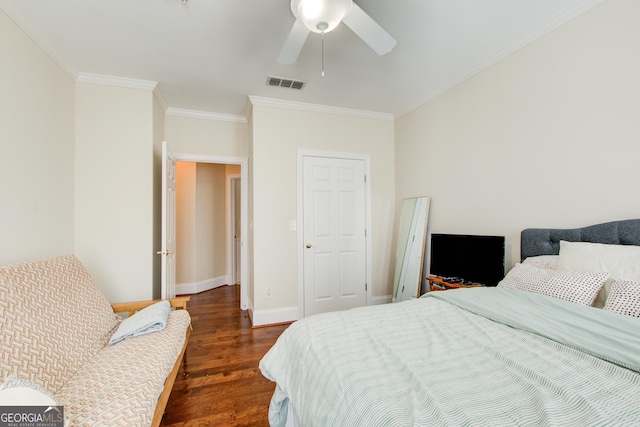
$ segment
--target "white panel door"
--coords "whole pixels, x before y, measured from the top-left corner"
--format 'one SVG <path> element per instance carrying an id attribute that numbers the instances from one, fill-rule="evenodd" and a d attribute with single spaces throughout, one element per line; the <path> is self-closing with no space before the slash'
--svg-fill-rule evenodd
<path id="1" fill-rule="evenodd" d="M 161 264 L 161 298 L 163 299 L 176 297 L 176 273 L 175 269 L 176 245 L 176 161 L 165 140 L 162 143 L 162 212 L 161 217 L 162 226 L 161 236 L 162 242 L 162 249 L 156 253 L 162 257 Z"/>
<path id="2" fill-rule="evenodd" d="M 319 313 L 347 309 L 366 305 L 366 211 L 365 188 L 365 165 L 363 160 L 305 156 L 303 160 L 303 236 L 304 242 L 303 271 L 304 317 Z"/>

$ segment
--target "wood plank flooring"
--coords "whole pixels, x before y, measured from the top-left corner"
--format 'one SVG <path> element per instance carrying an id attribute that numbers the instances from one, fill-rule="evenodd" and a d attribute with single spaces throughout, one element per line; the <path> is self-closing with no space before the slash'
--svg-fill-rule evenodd
<path id="1" fill-rule="evenodd" d="M 247 312 L 239 309 L 239 285 L 221 287 L 192 296 L 188 306 L 192 319 L 193 329 L 186 353 L 186 365 L 178 375 L 166 408 L 161 426 L 169 427 L 206 426 L 268 426 L 267 411 L 275 384 L 263 377 L 258 366 L 259 361 L 288 325 L 252 328 Z"/>

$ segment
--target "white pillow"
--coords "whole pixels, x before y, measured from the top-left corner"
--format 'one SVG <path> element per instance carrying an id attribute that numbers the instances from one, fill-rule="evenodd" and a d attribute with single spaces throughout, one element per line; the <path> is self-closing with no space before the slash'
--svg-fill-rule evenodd
<path id="1" fill-rule="evenodd" d="M 640 283 L 631 281 L 613 280 L 611 284 L 611 290 L 603 309 L 613 311 L 617 313 L 634 317 L 640 317 Z"/>
<path id="2" fill-rule="evenodd" d="M 522 263 L 523 265 L 527 265 L 539 268 L 555 270 L 557 266 L 559 255 L 540 255 L 538 256 L 527 257 Z"/>
<path id="3" fill-rule="evenodd" d="M 517 263 L 498 284 L 497 286 L 506 288 L 526 290 L 532 292 L 542 293 L 539 291 L 549 279 L 553 270 L 540 268 L 529 265 Z"/>
<path id="4" fill-rule="evenodd" d="M 549 269 L 544 269 L 518 263 L 497 286 L 501 287 L 538 293 L 564 300 L 585 305 L 592 305 L 600 289 L 608 277 L 608 273 L 604 272 L 597 273 L 587 272 L 561 272 Z"/>
<path id="5" fill-rule="evenodd" d="M 53 395 L 40 385 L 28 379 L 21 379 L 14 375 L 10 375 L 0 387 L 0 406 L 59 406 Z"/>
<path id="6" fill-rule="evenodd" d="M 640 246 L 603 244 L 584 242 L 573 242 L 561 241 L 557 270 L 562 271 L 575 271 L 606 272 L 610 274 L 610 280 L 606 282 L 593 306 L 603 308 L 611 287 L 611 280 L 615 279 L 630 280 L 640 283 Z"/>

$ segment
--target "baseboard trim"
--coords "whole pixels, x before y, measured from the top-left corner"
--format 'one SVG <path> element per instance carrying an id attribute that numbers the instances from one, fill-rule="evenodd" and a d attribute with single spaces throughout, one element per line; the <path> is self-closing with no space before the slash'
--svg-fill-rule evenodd
<path id="1" fill-rule="evenodd" d="M 254 311 L 252 299 L 248 301 L 247 313 L 249 317 L 250 321 L 253 327 L 253 311 Z"/>
<path id="2" fill-rule="evenodd" d="M 274 309 L 258 310 L 254 310 L 251 306 L 249 315 L 252 321 L 252 326 L 255 327 L 271 325 L 277 324 L 288 323 L 298 320 L 298 306 L 288 307 Z"/>
<path id="3" fill-rule="evenodd" d="M 230 278 L 226 275 L 197 282 L 176 284 L 176 294 L 181 295 L 195 294 L 212 289 L 230 284 Z"/>

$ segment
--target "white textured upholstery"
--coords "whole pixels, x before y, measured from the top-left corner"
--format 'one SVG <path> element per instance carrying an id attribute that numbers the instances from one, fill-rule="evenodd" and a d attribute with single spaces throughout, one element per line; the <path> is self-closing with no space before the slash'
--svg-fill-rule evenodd
<path id="1" fill-rule="evenodd" d="M 0 268 L 0 347 L 3 353 L 0 359 L 1 381 L 13 374 L 32 381 L 50 391 L 65 408 L 66 426 L 151 426 L 158 399 L 163 390 L 166 379 L 181 353 L 190 323 L 189 313 L 184 309 L 170 312 L 165 330 L 126 340 L 111 346 L 106 345 L 119 324 L 119 319 L 86 270 L 74 255 L 66 255 Z"/>
<path id="2" fill-rule="evenodd" d="M 170 312 L 166 329 L 143 336 L 125 340 L 111 346 L 106 346 L 65 385 L 55 396 L 65 408 L 65 417 L 72 425 L 103 426 L 146 426 L 151 424 L 157 400 L 163 390 L 164 382 L 171 371 L 183 347 L 186 330 L 190 323 L 189 313 L 183 309 Z"/>
<path id="3" fill-rule="evenodd" d="M 0 359 L 0 365 L 3 381 L 10 373 L 34 381 L 55 394 L 81 367 L 87 363 L 105 346 L 119 322 L 109 303 L 99 291 L 96 284 L 76 257 L 71 254 L 58 257 L 28 262 L 0 268 L 0 330 L 2 355 L 7 355 Z"/>

